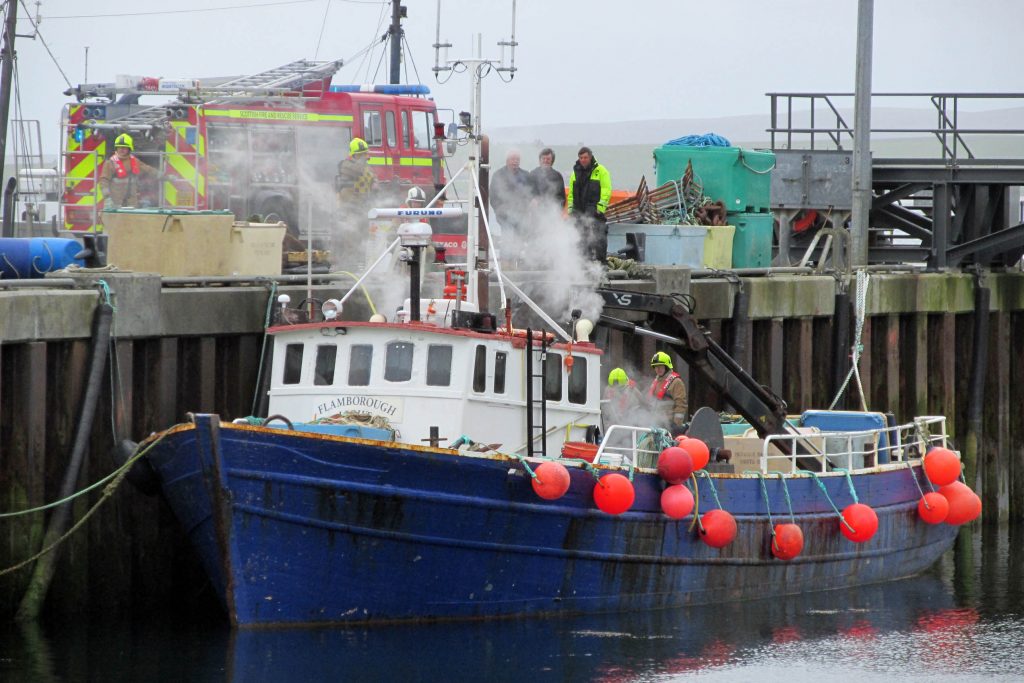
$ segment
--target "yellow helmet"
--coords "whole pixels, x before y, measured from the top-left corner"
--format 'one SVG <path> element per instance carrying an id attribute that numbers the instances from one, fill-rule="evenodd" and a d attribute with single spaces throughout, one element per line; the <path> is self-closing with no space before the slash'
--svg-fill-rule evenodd
<path id="1" fill-rule="evenodd" d="M 114 145 L 115 149 L 119 147 L 125 147 L 134 152 L 134 146 L 133 139 L 130 135 L 126 134 L 120 134 L 115 140 Z"/>
<path id="2" fill-rule="evenodd" d="M 353 138 L 349 145 L 350 155 L 354 156 L 359 154 L 368 153 L 368 145 L 363 139 L 356 137 L 358 138 Z"/>
<path id="3" fill-rule="evenodd" d="M 615 368 L 608 374 L 608 382 L 609 386 L 619 385 L 623 386 L 627 385 L 629 381 L 627 373 L 621 368 Z"/>
<path id="4" fill-rule="evenodd" d="M 660 352 L 655 353 L 650 362 L 651 367 L 654 367 L 658 365 L 666 366 L 670 371 L 674 368 L 671 359 L 667 353 L 658 351 Z"/>

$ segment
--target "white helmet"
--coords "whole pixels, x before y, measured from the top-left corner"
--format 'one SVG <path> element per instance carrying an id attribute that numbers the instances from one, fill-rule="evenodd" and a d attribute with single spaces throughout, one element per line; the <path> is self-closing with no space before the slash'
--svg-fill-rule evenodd
<path id="1" fill-rule="evenodd" d="M 407 201 L 415 201 L 426 202 L 426 196 L 424 192 L 421 188 L 417 186 L 412 186 L 409 190 L 407 194 Z"/>

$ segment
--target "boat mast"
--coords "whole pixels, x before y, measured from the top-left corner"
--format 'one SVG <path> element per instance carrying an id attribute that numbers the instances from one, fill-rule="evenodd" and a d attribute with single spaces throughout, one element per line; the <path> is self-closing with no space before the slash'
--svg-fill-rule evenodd
<path id="1" fill-rule="evenodd" d="M 509 74 L 508 80 L 513 79 L 516 69 L 514 62 L 516 41 L 515 32 L 516 0 L 512 1 L 512 31 L 510 40 L 497 42 L 502 47 L 500 60 L 483 59 L 482 54 L 482 34 L 476 34 L 475 55 L 471 58 L 448 60 L 447 51 L 451 43 L 440 41 L 440 25 L 441 1 L 437 1 L 437 28 L 435 45 L 435 65 L 433 69 L 436 78 L 442 72 L 461 66 L 471 73 L 470 112 L 461 112 L 459 130 L 467 134 L 463 141 L 470 145 L 469 156 L 466 165 L 474 187 L 474 201 L 470 204 L 467 231 L 467 290 L 475 294 L 482 310 L 487 308 L 488 292 L 488 280 L 480 281 L 478 272 L 481 266 L 486 270 L 489 239 L 486 215 L 488 207 L 489 153 L 487 137 L 481 133 L 482 106 L 481 101 L 483 75 L 493 72 Z M 505 47 L 509 47 L 509 65 L 505 64 Z M 441 52 L 444 48 L 444 65 L 441 64 Z"/>
<path id="2" fill-rule="evenodd" d="M 401 81 L 401 49 L 404 32 L 401 22 L 407 15 L 407 8 L 401 5 L 401 0 L 392 0 L 392 20 L 388 31 L 390 43 L 390 76 L 389 83 L 398 85 Z"/>

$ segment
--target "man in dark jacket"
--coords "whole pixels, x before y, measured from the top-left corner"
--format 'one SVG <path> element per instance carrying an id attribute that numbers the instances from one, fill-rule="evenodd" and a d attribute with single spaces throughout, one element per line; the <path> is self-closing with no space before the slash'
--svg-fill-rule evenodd
<path id="1" fill-rule="evenodd" d="M 612 192 L 610 175 L 606 168 L 597 163 L 589 147 L 582 147 L 578 153 L 578 160 L 570 177 L 568 196 L 568 212 L 575 220 L 585 252 L 591 259 L 601 264 L 606 264 L 607 248 L 607 230 L 605 214 Z"/>
<path id="2" fill-rule="evenodd" d="M 538 154 L 539 165 L 530 172 L 529 176 L 535 205 L 544 204 L 552 204 L 560 208 L 564 208 L 566 201 L 565 181 L 561 173 L 552 167 L 556 156 L 551 148 L 545 148 Z"/>

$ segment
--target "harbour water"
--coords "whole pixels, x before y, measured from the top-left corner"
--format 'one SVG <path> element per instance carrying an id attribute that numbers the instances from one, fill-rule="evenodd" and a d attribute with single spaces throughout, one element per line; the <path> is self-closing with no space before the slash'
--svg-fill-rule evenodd
<path id="1" fill-rule="evenodd" d="M 769 600 L 653 612 L 578 618 L 323 629 L 248 630 L 234 633 L 216 617 L 206 614 L 153 614 L 112 621 L 49 622 L 34 628 L 4 627 L 0 632 L 0 681 L 302 681 L 335 680 L 378 681 L 675 681 L 679 680 L 784 682 L 821 681 L 1020 681 L 1024 673 L 1024 525 L 976 529 L 961 536 L 958 555 L 951 551 L 928 573 L 910 579 L 845 591 L 831 591 Z"/>

